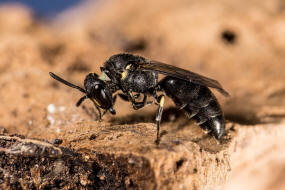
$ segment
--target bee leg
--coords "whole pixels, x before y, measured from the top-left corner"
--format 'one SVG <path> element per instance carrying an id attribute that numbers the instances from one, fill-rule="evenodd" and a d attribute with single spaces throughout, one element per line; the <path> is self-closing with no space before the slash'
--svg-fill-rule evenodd
<path id="1" fill-rule="evenodd" d="M 129 97 L 127 95 L 123 94 L 119 93 L 121 94 L 118 94 L 118 95 L 121 99 L 125 101 L 129 101 Z"/>
<path id="2" fill-rule="evenodd" d="M 89 99 L 92 101 L 99 113 L 99 120 L 101 123 L 102 116 L 101 111 L 99 107 L 95 102 L 93 99 Z M 78 100 L 78 103 L 77 101 L 76 105 L 78 108 L 84 100 L 88 98 L 87 94 L 86 96 L 84 96 Z"/>
<path id="3" fill-rule="evenodd" d="M 102 117 L 106 114 L 108 110 L 104 110 L 102 116 Z"/>
<path id="4" fill-rule="evenodd" d="M 153 103 L 152 101 L 148 102 L 147 101 L 147 95 L 148 94 L 144 93 L 144 97 L 142 101 L 143 102 L 138 102 L 135 100 L 137 96 L 138 97 L 141 96 L 137 94 L 133 96 L 130 92 L 130 98 L 134 109 L 137 110 L 142 108 L 146 106 L 147 105 L 153 104 Z"/>
<path id="5" fill-rule="evenodd" d="M 117 95 L 116 95 L 112 97 L 113 105 L 115 104 L 117 97 Z"/>
<path id="6" fill-rule="evenodd" d="M 159 85 L 157 88 L 153 89 L 150 93 L 154 98 L 156 101 L 155 100 L 154 104 L 159 105 L 159 100 L 160 96 L 157 95 L 158 89 L 159 91 Z M 165 95 L 164 91 L 160 90 L 162 92 L 163 92 L 164 97 Z"/>
<path id="7" fill-rule="evenodd" d="M 165 95 L 160 95 L 157 99 L 157 100 L 159 103 L 159 105 L 156 116 L 157 132 L 157 137 L 155 143 L 158 145 L 160 141 L 160 125 L 162 116 L 164 103 L 165 97 Z"/>
<path id="8" fill-rule="evenodd" d="M 99 107 L 93 99 L 89 99 L 91 100 L 98 111 L 99 115 L 99 122 L 103 121 L 102 120 L 102 115 L 101 111 Z"/>
<path id="9" fill-rule="evenodd" d="M 125 94 L 120 94 L 122 93 L 118 94 L 121 99 L 125 101 L 129 101 L 129 96 Z M 140 97 L 140 94 L 134 94 L 136 95 L 132 95 L 133 99 L 136 99 Z"/>
<path id="10" fill-rule="evenodd" d="M 142 108 L 146 105 L 148 104 L 152 104 L 152 102 L 147 102 L 146 99 L 147 101 L 147 96 L 145 93 L 144 98 L 142 102 L 137 102 L 136 99 L 140 97 L 140 94 L 136 94 L 134 95 L 130 92 L 129 91 L 128 95 L 124 94 L 118 94 L 121 99 L 125 101 L 131 101 L 134 109 L 137 110 Z"/>
<path id="11" fill-rule="evenodd" d="M 138 99 L 139 98 L 141 94 L 139 93 L 134 95 L 133 95 L 135 99 Z"/>
<path id="12" fill-rule="evenodd" d="M 143 108 L 146 104 L 147 96 L 148 95 L 144 94 L 144 97 L 142 102 L 138 102 L 134 101 L 132 102 L 133 106 L 134 109 L 137 110 Z"/>
<path id="13" fill-rule="evenodd" d="M 83 101 L 87 99 L 88 98 L 87 94 L 86 96 L 84 96 L 81 98 L 80 98 L 76 104 L 77 107 L 79 107 Z"/>

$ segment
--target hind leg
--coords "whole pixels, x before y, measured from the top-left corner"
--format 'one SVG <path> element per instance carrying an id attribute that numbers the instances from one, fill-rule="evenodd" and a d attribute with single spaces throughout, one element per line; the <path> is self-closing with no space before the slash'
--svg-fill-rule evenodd
<path id="1" fill-rule="evenodd" d="M 161 95 L 157 98 L 157 102 L 159 102 L 158 108 L 156 116 L 157 131 L 157 135 L 155 143 L 158 145 L 160 142 L 160 125 L 162 116 L 164 103 L 165 99 L 165 95 Z"/>

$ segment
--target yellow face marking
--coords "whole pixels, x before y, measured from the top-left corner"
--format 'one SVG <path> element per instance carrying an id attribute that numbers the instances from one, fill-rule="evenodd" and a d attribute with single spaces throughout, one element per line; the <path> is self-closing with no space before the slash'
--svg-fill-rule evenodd
<path id="1" fill-rule="evenodd" d="M 163 95 L 160 100 L 160 107 L 163 107 L 165 99 L 165 97 Z"/>

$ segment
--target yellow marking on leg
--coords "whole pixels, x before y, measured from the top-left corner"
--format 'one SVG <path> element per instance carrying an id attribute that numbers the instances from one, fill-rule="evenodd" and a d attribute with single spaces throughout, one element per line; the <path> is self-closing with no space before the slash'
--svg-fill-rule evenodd
<path id="1" fill-rule="evenodd" d="M 163 107 L 165 99 L 165 97 L 163 95 L 160 100 L 160 107 Z"/>
<path id="2" fill-rule="evenodd" d="M 96 101 L 98 100 L 94 99 L 93 100 L 96 104 L 99 108 L 101 105 Z"/>

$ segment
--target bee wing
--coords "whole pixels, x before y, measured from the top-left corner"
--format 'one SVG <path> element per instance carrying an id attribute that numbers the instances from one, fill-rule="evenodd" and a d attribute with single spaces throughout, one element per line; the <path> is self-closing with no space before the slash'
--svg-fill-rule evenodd
<path id="1" fill-rule="evenodd" d="M 150 61 L 146 62 L 137 64 L 139 68 L 143 70 L 148 70 L 155 71 L 162 74 L 169 76 L 171 76 L 184 80 L 192 82 L 196 84 L 213 88 L 217 89 L 219 92 L 225 96 L 230 96 L 228 92 L 222 88 L 221 84 L 217 81 L 213 79 L 209 78 L 206 77 L 190 71 L 186 70 L 170 65 L 156 61 Z"/>

